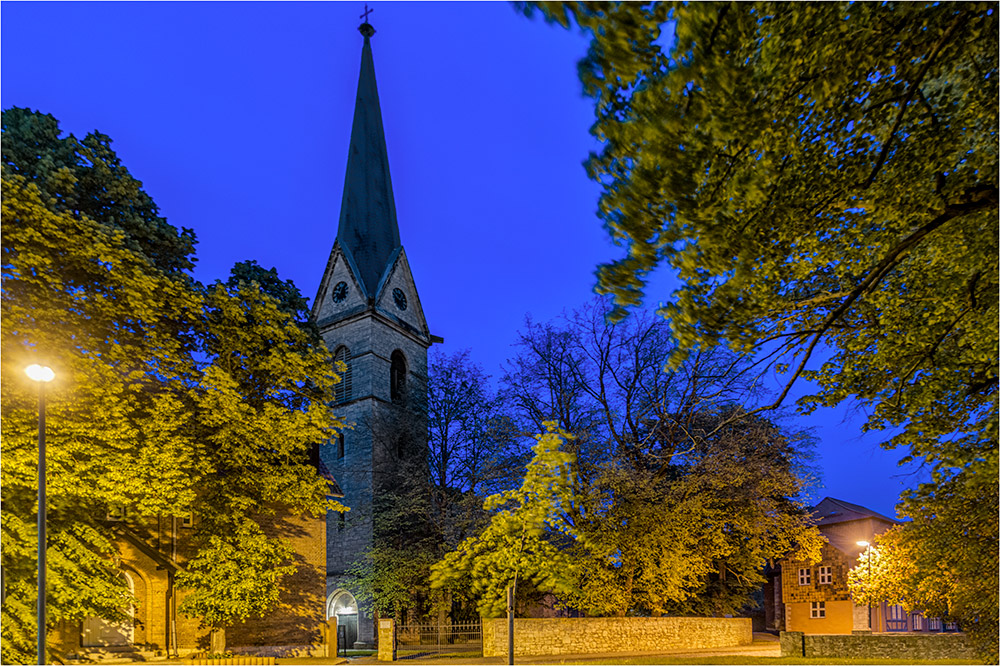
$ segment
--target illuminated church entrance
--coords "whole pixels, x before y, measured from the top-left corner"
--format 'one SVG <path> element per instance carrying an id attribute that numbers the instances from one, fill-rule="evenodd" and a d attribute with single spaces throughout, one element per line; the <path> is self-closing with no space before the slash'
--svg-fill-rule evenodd
<path id="1" fill-rule="evenodd" d="M 341 648 L 353 649 L 354 644 L 358 639 L 358 606 L 355 599 L 351 593 L 345 590 L 339 590 L 332 596 L 328 605 L 327 614 L 328 618 L 336 616 L 338 628 L 338 642 Z"/>

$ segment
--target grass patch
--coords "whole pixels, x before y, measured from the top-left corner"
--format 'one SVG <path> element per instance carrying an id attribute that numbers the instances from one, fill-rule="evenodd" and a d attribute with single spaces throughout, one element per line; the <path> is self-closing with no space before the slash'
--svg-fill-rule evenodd
<path id="1" fill-rule="evenodd" d="M 832 665 L 847 664 L 868 664 L 878 666 L 884 665 L 931 664 L 945 665 L 950 664 L 967 664 L 967 661 L 959 660 L 916 661 L 907 659 L 830 658 L 780 657 L 760 657 L 745 655 L 690 657 L 673 657 L 669 655 L 658 655 L 618 658 L 610 656 L 603 658 L 556 661 L 546 661 L 552 664 L 607 664 L 638 665 L 642 664 L 691 665 L 709 664 L 716 665 L 742 664 L 753 665 L 779 665 L 788 664 L 815 665 L 828 664 Z"/>

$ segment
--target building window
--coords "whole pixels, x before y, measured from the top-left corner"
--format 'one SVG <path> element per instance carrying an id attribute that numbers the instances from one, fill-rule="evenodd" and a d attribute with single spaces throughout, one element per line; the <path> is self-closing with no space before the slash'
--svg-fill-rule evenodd
<path id="1" fill-rule="evenodd" d="M 811 602 L 810 617 L 814 619 L 825 618 L 825 601 L 818 602 Z"/>
<path id="2" fill-rule="evenodd" d="M 344 433 L 339 433 L 337 440 L 337 459 L 343 459 L 345 455 L 345 442 Z"/>
<path id="3" fill-rule="evenodd" d="M 928 622 L 930 631 L 942 631 L 942 623 L 940 618 L 930 618 Z"/>
<path id="4" fill-rule="evenodd" d="M 818 573 L 818 580 L 819 584 L 832 584 L 833 580 L 832 571 L 832 567 L 828 566 L 820 566 Z"/>
<path id="5" fill-rule="evenodd" d="M 335 366 L 335 370 L 340 376 L 340 380 L 335 386 L 335 396 L 336 402 L 341 403 L 345 402 L 351 399 L 352 387 L 352 373 L 350 353 L 346 346 L 339 346 L 334 353 Z M 337 367 L 340 363 L 344 364 L 344 369 Z"/>
<path id="6" fill-rule="evenodd" d="M 923 616 L 919 613 L 912 613 L 912 627 L 913 631 L 923 631 Z"/>
<path id="7" fill-rule="evenodd" d="M 338 532 L 344 531 L 346 524 L 346 518 L 344 512 L 340 512 L 338 515 Z"/>
<path id="8" fill-rule="evenodd" d="M 189 528 L 193 527 L 194 523 L 193 512 L 188 512 L 180 515 L 180 526 L 182 527 Z"/>
<path id="9" fill-rule="evenodd" d="M 396 350 L 391 354 L 390 375 L 390 397 L 393 402 L 400 402 L 404 396 L 407 370 L 405 358 L 400 350 Z"/>
<path id="10" fill-rule="evenodd" d="M 958 631 L 958 624 L 952 621 L 944 622 L 944 630 L 952 632 Z"/>
<path id="11" fill-rule="evenodd" d="M 800 568 L 798 571 L 798 585 L 809 585 L 811 582 L 811 570 L 807 568 Z"/>

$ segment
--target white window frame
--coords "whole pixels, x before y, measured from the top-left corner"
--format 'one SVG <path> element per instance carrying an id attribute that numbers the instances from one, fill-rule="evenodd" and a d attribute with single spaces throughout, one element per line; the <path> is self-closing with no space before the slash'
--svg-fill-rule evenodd
<path id="1" fill-rule="evenodd" d="M 911 624 L 913 631 L 923 631 L 923 617 L 921 613 L 912 613 L 911 618 Z"/>
<path id="2" fill-rule="evenodd" d="M 828 585 L 833 583 L 832 567 L 831 566 L 820 566 L 818 572 L 818 583 L 822 585 Z"/>
<path id="3" fill-rule="evenodd" d="M 825 601 L 812 601 L 810 609 L 810 619 L 823 619 L 826 617 L 825 612 Z"/>
<path id="4" fill-rule="evenodd" d="M 798 583 L 800 586 L 809 585 L 811 584 L 811 570 L 808 568 L 800 568 L 798 571 Z"/>

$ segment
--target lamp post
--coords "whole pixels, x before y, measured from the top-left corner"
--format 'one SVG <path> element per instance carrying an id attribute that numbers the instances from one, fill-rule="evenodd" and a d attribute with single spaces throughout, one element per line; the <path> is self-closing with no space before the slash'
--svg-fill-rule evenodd
<path id="1" fill-rule="evenodd" d="M 54 379 L 54 371 L 48 367 L 34 364 L 27 367 L 25 371 L 29 378 L 37 383 L 39 392 L 38 415 L 38 506 L 37 522 L 38 542 L 38 562 L 37 637 L 37 664 L 46 664 L 46 630 L 45 626 L 46 606 L 46 492 L 45 469 L 45 385 Z"/>
<path id="2" fill-rule="evenodd" d="M 866 549 L 867 571 L 867 579 L 866 584 L 868 594 L 866 595 L 868 599 L 868 621 L 869 631 L 872 631 L 872 627 L 871 580 L 871 555 L 870 542 L 863 540 L 857 542 L 857 545 Z"/>

